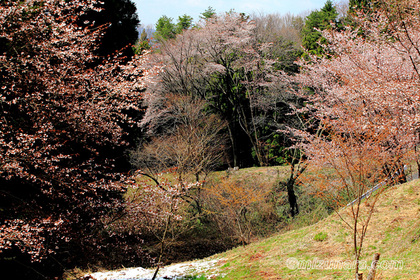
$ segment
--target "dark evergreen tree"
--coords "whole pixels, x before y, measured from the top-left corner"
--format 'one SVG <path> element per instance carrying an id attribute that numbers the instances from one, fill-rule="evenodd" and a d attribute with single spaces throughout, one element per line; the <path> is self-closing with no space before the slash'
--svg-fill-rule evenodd
<path id="1" fill-rule="evenodd" d="M 148 35 L 147 34 L 146 29 L 143 29 L 142 34 L 141 32 L 140 38 L 136 44 L 134 50 L 134 51 L 136 54 L 140 54 L 145 50 L 147 50 L 151 48 L 149 41 Z"/>
<path id="2" fill-rule="evenodd" d="M 131 0 L 103 0 L 102 11 L 98 12 L 94 11 L 90 11 L 80 18 L 80 23 L 84 26 L 89 26 L 89 28 L 105 28 L 104 35 L 100 40 L 99 46 L 95 52 L 98 56 L 105 57 L 114 54 L 119 51 L 121 51 L 123 56 L 128 60 L 134 55 L 134 52 L 130 45 L 134 45 L 139 36 L 137 28 L 140 22 L 135 5 Z"/>
<path id="3" fill-rule="evenodd" d="M 175 38 L 176 34 L 176 27 L 174 23 L 173 24 L 173 19 L 168 17 L 164 14 L 163 16 L 159 18 L 156 24 L 156 28 L 155 37 L 159 40 L 166 40 Z"/>
<path id="4" fill-rule="evenodd" d="M 140 36 L 140 41 L 146 41 L 148 38 L 147 34 L 145 29 L 144 28 Z"/>
<path id="5" fill-rule="evenodd" d="M 177 36 L 176 35 L 181 33 L 185 30 L 189 29 L 192 25 L 194 19 L 190 16 L 185 14 L 183 15 L 178 17 L 178 21 L 175 25 L 173 22 L 173 19 L 168 17 L 164 15 L 158 19 L 157 23 L 156 24 L 156 30 L 155 35 L 158 40 L 164 40 L 173 39 Z"/>
<path id="6" fill-rule="evenodd" d="M 183 15 L 178 17 L 178 21 L 176 27 L 176 33 L 178 34 L 182 32 L 185 30 L 189 29 L 192 25 L 193 19 L 191 16 L 185 14 Z"/>
<path id="7" fill-rule="evenodd" d="M 214 16 L 216 13 L 215 9 L 210 6 L 202 13 L 201 12 L 200 18 L 203 19 L 208 19 Z"/>
<path id="8" fill-rule="evenodd" d="M 328 0 L 322 9 L 318 11 L 313 11 L 306 19 L 305 24 L 302 30 L 302 44 L 306 51 L 312 54 L 322 55 L 326 52 L 322 45 L 326 45 L 327 41 L 322 35 L 320 31 L 333 27 L 333 25 L 338 23 L 337 21 L 338 13 L 331 0 Z"/>

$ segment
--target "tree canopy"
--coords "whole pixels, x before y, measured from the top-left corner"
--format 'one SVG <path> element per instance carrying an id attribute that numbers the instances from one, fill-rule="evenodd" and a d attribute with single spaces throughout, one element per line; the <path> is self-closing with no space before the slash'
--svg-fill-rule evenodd
<path id="1" fill-rule="evenodd" d="M 419 163 L 418 138 L 420 120 L 419 107 L 419 67 L 420 55 L 418 43 L 420 38 L 419 19 L 420 5 L 418 1 L 409 0 L 405 1 L 388 0 L 384 1 L 373 10 L 361 11 L 353 16 L 354 26 L 347 26 L 344 30 L 325 29 L 322 34 L 328 42 L 333 55 L 329 57 L 319 57 L 314 52 L 310 61 L 302 62 L 302 71 L 297 76 L 301 93 L 307 96 L 310 105 L 307 109 L 318 122 L 321 133 L 315 134 L 304 134 L 305 141 L 301 143 L 312 163 L 313 172 L 309 173 L 307 186 L 316 189 L 318 194 L 328 203 L 337 207 L 348 206 L 338 213 L 353 235 L 353 252 L 355 263 L 361 258 L 364 239 L 378 197 L 385 188 L 406 181 L 404 165 L 414 161 Z M 324 167 L 331 171 L 335 176 L 320 172 Z M 355 268 L 357 276 L 359 267 L 357 264 Z"/>
<path id="2" fill-rule="evenodd" d="M 216 10 L 210 6 L 202 13 L 201 12 L 200 18 L 203 19 L 208 19 L 214 16 L 215 14 L 216 16 Z"/>
<path id="3" fill-rule="evenodd" d="M 170 18 L 164 15 L 165 16 L 160 17 L 157 22 L 156 25 L 156 29 L 155 36 L 159 39 L 165 39 L 163 40 L 171 39 L 175 38 L 176 34 L 176 28 L 172 18 Z"/>
<path id="4" fill-rule="evenodd" d="M 173 39 L 177 36 L 176 35 L 181 33 L 185 30 L 186 30 L 192 27 L 193 23 L 193 18 L 190 16 L 185 14 L 183 15 L 178 17 L 178 19 L 177 24 L 173 23 L 173 19 L 166 16 L 165 15 L 159 18 L 156 24 L 156 29 L 155 36 L 160 40 L 166 40 Z"/>
<path id="5" fill-rule="evenodd" d="M 178 21 L 176 25 L 176 33 L 179 34 L 185 30 L 186 30 L 192 27 L 193 23 L 193 18 L 190 16 L 185 14 L 183 15 L 178 17 Z"/>
<path id="6" fill-rule="evenodd" d="M 0 67 L 0 177 L 0 201 L 2 214 L 0 221 L 0 259 L 9 269 L 18 262 L 28 263 L 43 260 L 43 273 L 55 273 L 63 268 L 58 264 L 75 264 L 96 256 L 100 259 L 105 239 L 111 238 L 112 234 L 106 233 L 104 219 L 109 212 L 121 210 L 121 200 L 126 188 L 128 167 L 122 153 L 133 144 L 133 139 L 128 137 L 128 131 L 134 131 L 146 78 L 148 74 L 144 58 L 140 57 L 124 65 L 110 58 L 106 63 L 92 67 L 92 61 L 97 60 L 93 52 L 102 30 L 81 29 L 75 19 L 86 11 L 98 10 L 92 1 L 64 1 L 46 0 L 40 5 L 35 1 L 2 1 L 0 7 L 0 38 L 1 44 Z M 25 274 L 33 271 L 16 269 L 17 277 L 32 278 Z M 4 262 L 10 255 L 19 256 L 17 262 Z M 133 250 L 133 256 L 139 257 Z"/>
<path id="7" fill-rule="evenodd" d="M 322 35 L 320 31 L 332 28 L 334 28 L 337 23 L 337 19 L 338 13 L 335 8 L 331 0 L 327 0 L 327 1 L 322 9 L 318 11 L 314 11 L 309 14 L 305 20 L 305 24 L 302 30 L 302 46 L 311 54 L 315 54 L 320 55 L 324 54 L 324 47 L 327 43 L 326 39 Z"/>

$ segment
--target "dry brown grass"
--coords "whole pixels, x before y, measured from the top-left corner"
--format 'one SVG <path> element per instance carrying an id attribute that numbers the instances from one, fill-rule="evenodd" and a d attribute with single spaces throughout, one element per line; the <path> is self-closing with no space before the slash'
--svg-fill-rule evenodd
<path id="1" fill-rule="evenodd" d="M 227 260 L 224 266 L 224 272 L 228 275 L 223 279 L 353 279 L 352 270 L 344 269 L 287 269 L 286 261 L 290 258 L 294 258 L 300 261 L 312 261 L 318 260 L 333 261 L 352 261 L 352 238 L 350 232 L 338 218 L 335 213 L 328 218 L 313 225 L 269 238 L 261 242 L 238 248 L 220 255 Z M 375 253 L 380 252 L 382 264 L 389 264 L 391 260 L 403 262 L 401 269 L 378 269 L 377 279 L 420 279 L 420 179 L 401 185 L 395 186 L 385 191 L 380 198 L 368 230 L 364 245 L 362 261 L 366 261 L 370 264 Z M 321 232 L 327 236 L 323 241 L 315 241 L 314 236 Z M 367 276 L 368 269 L 361 271 Z"/>

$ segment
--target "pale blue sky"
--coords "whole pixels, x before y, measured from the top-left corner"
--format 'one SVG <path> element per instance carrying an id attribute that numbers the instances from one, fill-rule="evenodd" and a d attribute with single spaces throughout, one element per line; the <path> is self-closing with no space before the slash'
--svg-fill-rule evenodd
<path id="1" fill-rule="evenodd" d="M 322 8 L 326 1 L 327 0 L 131 0 L 137 5 L 137 12 L 142 25 L 147 25 L 151 24 L 154 26 L 159 18 L 163 15 L 173 18 L 176 23 L 178 16 L 185 14 L 193 17 L 194 21 L 198 20 L 200 14 L 210 6 L 214 8 L 218 14 L 233 9 L 238 12 L 243 12 L 250 14 L 254 12 L 273 13 L 285 14 L 289 12 L 293 14 L 298 14 L 309 11 Z"/>

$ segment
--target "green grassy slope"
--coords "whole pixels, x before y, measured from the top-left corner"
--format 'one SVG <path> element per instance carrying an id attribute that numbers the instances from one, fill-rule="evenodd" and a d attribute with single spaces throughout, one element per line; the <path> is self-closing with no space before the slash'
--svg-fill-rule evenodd
<path id="1" fill-rule="evenodd" d="M 313 225 L 273 236 L 262 241 L 242 247 L 214 256 L 216 258 L 222 258 L 217 269 L 221 274 L 217 279 L 342 279 L 353 279 L 353 270 L 346 267 L 352 259 L 352 239 L 348 230 L 335 213 L 327 218 Z M 378 203 L 368 230 L 364 246 L 362 261 L 366 261 L 367 265 L 371 263 L 374 253 L 380 253 L 381 257 L 376 279 L 420 279 L 420 179 L 405 184 L 392 187 L 383 193 Z M 366 278 L 369 268 L 361 269 Z"/>

